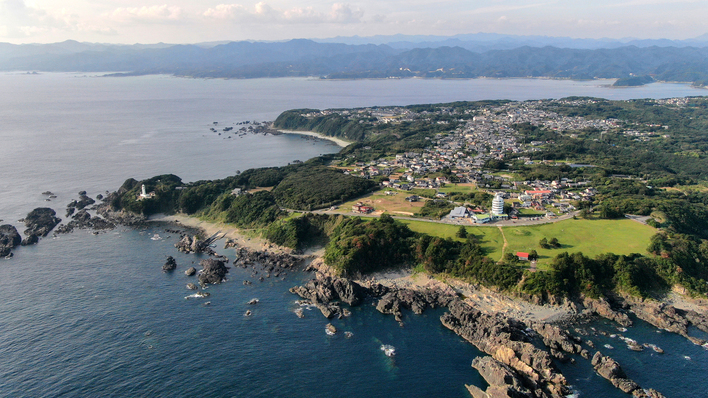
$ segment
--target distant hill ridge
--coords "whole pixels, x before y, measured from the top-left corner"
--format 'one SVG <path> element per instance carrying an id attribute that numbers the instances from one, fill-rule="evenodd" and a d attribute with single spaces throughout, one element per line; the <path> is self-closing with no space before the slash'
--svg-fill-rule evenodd
<path id="1" fill-rule="evenodd" d="M 462 46 L 427 46 L 430 42 L 421 41 L 421 47 L 401 48 L 399 42 L 391 44 L 345 44 L 299 39 L 282 42 L 239 42 L 174 45 L 161 43 L 149 45 L 120 45 L 70 42 L 48 44 L 14 45 L 0 42 L 0 70 L 9 71 L 103 72 L 120 71 L 127 75 L 170 74 L 179 76 L 213 78 L 245 78 L 307 76 L 330 78 L 375 78 L 436 77 L 440 78 L 513 77 L 541 77 L 582 79 L 605 78 L 627 78 L 631 76 L 650 76 L 659 81 L 705 82 L 708 78 L 708 49 L 705 45 L 708 36 L 690 40 L 697 46 L 656 46 L 644 47 L 633 45 L 614 48 L 584 49 L 549 46 L 537 47 L 526 45 L 514 48 L 473 51 Z M 509 37 L 487 36 L 489 44 L 501 41 L 514 42 Z M 441 43 L 463 39 L 458 37 L 435 41 Z M 525 41 L 542 41 L 536 37 Z"/>

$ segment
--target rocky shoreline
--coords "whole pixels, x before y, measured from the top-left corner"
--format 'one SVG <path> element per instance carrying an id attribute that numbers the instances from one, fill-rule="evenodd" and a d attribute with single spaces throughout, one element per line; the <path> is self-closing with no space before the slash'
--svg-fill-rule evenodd
<path id="1" fill-rule="evenodd" d="M 349 308 L 372 300 L 381 314 L 393 315 L 395 321 L 404 327 L 404 310 L 420 315 L 428 308 L 444 307 L 447 311 L 439 318 L 442 324 L 487 355 L 475 359 L 472 364 L 489 385 L 484 390 L 472 385 L 465 386 L 473 397 L 523 397 L 556 398 L 571 393 L 567 381 L 554 362 L 590 361 L 596 372 L 620 390 L 635 397 L 664 397 L 653 389 L 644 389 L 627 377 L 616 360 L 593 351 L 594 343 L 579 336 L 593 334 L 577 326 L 576 320 L 600 316 L 624 328 L 632 325 L 631 314 L 659 328 L 685 337 L 695 344 L 708 346 L 705 341 L 689 335 L 689 326 L 708 332 L 708 316 L 704 304 L 699 310 L 678 308 L 670 304 L 627 296 L 620 296 L 603 299 L 582 298 L 572 301 L 553 297 L 549 303 L 534 302 L 528 298 L 527 305 L 545 305 L 566 315 L 541 318 L 524 317 L 526 307 L 510 312 L 500 312 L 468 297 L 469 291 L 478 288 L 467 286 L 465 290 L 454 282 L 405 287 L 378 282 L 374 279 L 356 281 L 334 276 L 318 258 L 307 270 L 315 272 L 315 277 L 303 285 L 289 289 L 303 299 L 303 303 L 315 306 L 327 319 L 352 315 Z M 303 261 L 317 259 L 313 256 L 292 255 L 289 251 L 263 244 L 261 249 L 241 246 L 237 239 L 227 239 L 223 248 L 236 248 L 236 256 L 233 261 L 216 253 L 211 247 L 213 242 L 220 238 L 218 232 L 205 239 L 205 231 L 195 235 L 179 230 L 169 230 L 182 236 L 175 248 L 186 253 L 205 253 L 212 258 L 200 261 L 201 271 L 191 267 L 184 272 L 188 276 L 196 275 L 198 285 L 190 282 L 186 288 L 198 291 L 188 297 L 209 297 L 203 288 L 226 281 L 230 265 L 251 270 L 251 280 L 243 280 L 244 285 L 270 278 L 281 278 L 288 272 L 299 269 Z M 24 241 L 14 226 L 0 225 L 0 256 L 10 256 L 12 249 L 22 244 L 31 244 L 46 236 L 56 227 L 55 233 L 68 233 L 80 227 L 97 231 L 113 228 L 117 225 L 138 226 L 147 221 L 144 217 L 125 212 L 112 212 L 106 202 L 91 209 L 85 193 L 67 207 L 68 223 L 58 226 L 61 221 L 50 208 L 35 209 L 23 220 L 28 228 L 23 232 L 27 237 Z M 177 267 L 177 261 L 170 256 L 162 267 L 163 272 L 173 272 Z M 639 350 L 652 345 L 641 345 L 620 336 L 630 349 Z M 479 290 L 480 297 L 506 296 L 500 293 Z M 91 216 L 87 210 L 96 210 L 100 216 Z M 513 301 L 522 299 L 505 297 Z"/>
<path id="2" fill-rule="evenodd" d="M 444 307 L 448 310 L 439 318 L 442 324 L 489 356 L 477 358 L 472 364 L 489 385 L 485 390 L 471 385 L 466 387 L 474 398 L 491 397 L 530 397 L 551 398 L 562 397 L 571 393 L 567 381 L 554 362 L 589 361 L 596 372 L 620 390 L 635 397 L 663 398 L 661 393 L 651 389 L 644 389 L 625 375 L 617 361 L 594 350 L 594 342 L 581 338 L 596 332 L 580 328 L 578 321 L 601 317 L 616 323 L 619 329 L 632 325 L 631 313 L 655 326 L 684 336 L 696 344 L 706 343 L 688 335 L 688 327 L 692 325 L 708 332 L 708 317 L 705 312 L 682 310 L 661 302 L 624 297 L 613 297 L 609 299 L 594 299 L 586 297 L 573 301 L 557 298 L 551 303 L 527 303 L 552 307 L 567 315 L 548 320 L 520 319 L 499 313 L 489 308 L 479 309 L 473 300 L 466 299 L 448 284 L 440 283 L 423 286 L 402 287 L 378 282 L 374 279 L 364 280 L 352 280 L 335 276 L 316 256 L 307 269 L 315 272 L 315 277 L 303 285 L 294 287 L 289 290 L 303 299 L 299 303 L 314 306 L 328 319 L 351 316 L 350 308 L 372 300 L 379 312 L 391 315 L 403 327 L 405 310 L 421 315 L 428 308 Z M 305 259 L 282 250 L 257 250 L 239 246 L 235 239 L 228 239 L 224 247 L 237 249 L 233 266 L 252 269 L 252 278 L 262 281 L 266 278 L 283 276 L 285 272 L 296 269 Z M 219 257 L 201 262 L 203 269 L 197 274 L 202 287 L 209 283 L 219 283 L 224 280 L 226 273 L 209 276 L 211 265 L 205 266 L 205 261 L 213 261 L 221 267 L 229 263 L 229 259 Z M 189 252 L 197 238 L 184 235 L 180 244 Z M 630 349 L 640 350 L 653 345 L 647 344 L 641 345 L 620 335 Z M 252 284 L 252 280 L 243 280 L 244 285 Z M 304 313 L 295 311 L 297 316 L 302 317 Z"/>
<path id="3" fill-rule="evenodd" d="M 489 386 L 484 390 L 472 385 L 466 387 L 473 397 L 561 397 L 571 393 L 567 382 L 561 371 L 554 365 L 554 359 L 562 362 L 589 361 L 597 373 L 618 389 L 635 397 L 663 398 L 661 393 L 652 389 L 644 389 L 625 375 L 617 361 L 594 350 L 595 343 L 580 336 L 591 334 L 580 327 L 573 328 L 578 320 L 601 316 L 616 323 L 620 329 L 633 323 L 627 313 L 631 313 L 655 326 L 684 336 L 696 344 L 706 344 L 701 340 L 688 336 L 687 327 L 692 324 L 705 332 L 708 318 L 705 313 L 677 309 L 670 305 L 652 301 L 616 297 L 612 301 L 587 298 L 563 305 L 575 308 L 573 316 L 560 322 L 527 322 L 497 313 L 485 313 L 450 289 L 389 287 L 372 281 L 355 281 L 334 276 L 330 273 L 317 271 L 314 278 L 301 286 L 295 286 L 289 290 L 303 299 L 303 303 L 315 306 L 327 319 L 351 315 L 346 306 L 355 306 L 372 299 L 378 311 L 390 315 L 403 326 L 404 316 L 403 310 L 409 310 L 415 314 L 421 314 L 428 308 L 445 307 L 448 311 L 439 318 L 442 324 L 489 356 L 476 358 L 472 365 L 478 370 Z M 629 349 L 639 350 L 652 346 L 656 352 L 664 352 L 650 344 L 641 345 L 619 334 L 619 338 L 626 342 Z"/>

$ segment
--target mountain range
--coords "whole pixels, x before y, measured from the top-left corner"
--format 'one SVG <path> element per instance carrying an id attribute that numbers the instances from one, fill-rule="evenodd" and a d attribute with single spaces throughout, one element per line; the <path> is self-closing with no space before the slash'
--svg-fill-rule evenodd
<path id="1" fill-rule="evenodd" d="M 395 78 L 418 77 L 459 78 L 495 77 L 541 77 L 582 79 L 605 78 L 627 78 L 631 76 L 648 76 L 661 81 L 680 81 L 703 85 L 708 81 L 708 35 L 682 41 L 656 40 L 573 39 L 536 36 L 511 36 L 491 34 L 476 34 L 447 37 L 427 36 L 375 36 L 367 38 L 354 37 L 313 40 L 299 39 L 280 42 L 219 42 L 192 44 L 146 44 L 124 45 L 71 42 L 17 45 L 0 42 L 0 71 L 111 72 L 118 75 L 170 74 L 178 76 L 212 78 L 247 78 L 301 76 L 314 76 L 326 78 Z"/>

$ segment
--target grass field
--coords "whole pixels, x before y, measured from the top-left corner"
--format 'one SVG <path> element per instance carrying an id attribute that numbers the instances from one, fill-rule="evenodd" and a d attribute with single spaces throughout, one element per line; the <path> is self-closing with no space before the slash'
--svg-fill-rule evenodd
<path id="1" fill-rule="evenodd" d="M 558 254 L 566 251 L 570 253 L 581 252 L 590 257 L 609 252 L 617 254 L 645 253 L 651 237 L 656 233 L 656 229 L 631 220 L 575 220 L 570 220 L 536 226 L 514 227 L 505 227 L 503 230 L 508 243 L 507 251 L 514 253 L 520 251 L 527 252 L 534 249 L 539 253 L 539 265 L 546 264 Z M 554 237 L 559 240 L 561 247 L 557 249 L 542 249 L 537 242 L 544 237 L 549 240 Z"/>
<path id="2" fill-rule="evenodd" d="M 500 261 L 505 237 L 508 245 L 504 252 L 525 252 L 536 250 L 539 255 L 538 265 L 541 270 L 558 254 L 566 251 L 570 253 L 581 252 L 590 257 L 609 252 L 617 254 L 645 253 L 651 237 L 656 233 L 656 229 L 631 220 L 597 220 L 571 219 L 563 221 L 535 226 L 503 227 L 503 238 L 498 228 L 492 227 L 467 227 L 467 232 L 480 237 L 480 242 L 490 258 Z M 454 236 L 460 226 L 420 221 L 401 220 L 414 231 L 447 238 L 459 239 Z M 562 246 L 557 249 L 542 249 L 538 243 L 544 237 L 549 240 L 556 237 Z"/>
<path id="3" fill-rule="evenodd" d="M 466 193 L 476 192 L 478 189 L 475 183 L 461 183 L 459 184 L 446 184 L 445 186 L 438 189 L 439 192 L 448 193 L 453 192 Z"/>
<path id="4" fill-rule="evenodd" d="M 518 211 L 520 216 L 545 216 L 546 212 L 547 211 L 540 211 L 530 208 L 519 208 Z"/>
<path id="5" fill-rule="evenodd" d="M 409 202 L 404 199 L 412 194 L 411 193 L 402 191 L 390 190 L 390 192 L 395 192 L 395 195 L 386 195 L 384 190 L 380 190 L 341 205 L 340 209 L 350 212 L 352 205 L 360 202 L 366 205 L 374 207 L 376 212 L 381 212 L 386 211 L 392 215 L 407 216 L 411 216 L 418 211 L 425 204 L 422 200 L 419 202 Z"/>
<path id="6" fill-rule="evenodd" d="M 501 259 L 502 253 L 502 248 L 504 243 L 502 235 L 498 228 L 490 227 L 466 227 L 469 234 L 473 234 L 478 237 L 480 244 L 485 251 L 487 256 L 495 260 Z M 446 238 L 451 238 L 460 241 L 464 240 L 455 236 L 457 231 L 459 230 L 459 226 L 455 225 L 446 224 L 422 221 L 399 220 L 410 227 L 413 231 Z"/>

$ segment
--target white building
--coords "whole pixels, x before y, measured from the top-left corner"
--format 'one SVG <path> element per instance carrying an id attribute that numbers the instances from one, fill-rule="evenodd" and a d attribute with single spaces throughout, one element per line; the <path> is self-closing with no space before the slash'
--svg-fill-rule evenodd
<path id="1" fill-rule="evenodd" d="M 496 194 L 492 201 L 492 215 L 498 216 L 504 214 L 504 200 L 500 194 Z"/>

